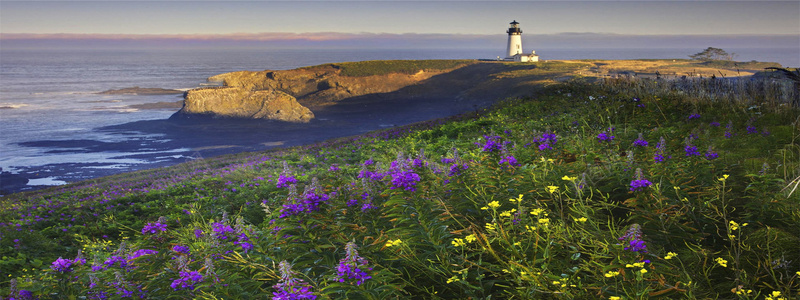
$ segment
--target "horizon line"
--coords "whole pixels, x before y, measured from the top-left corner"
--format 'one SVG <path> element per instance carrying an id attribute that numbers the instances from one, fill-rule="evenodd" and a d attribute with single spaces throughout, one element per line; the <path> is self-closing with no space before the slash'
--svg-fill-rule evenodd
<path id="1" fill-rule="evenodd" d="M 439 38 L 443 37 L 458 38 L 498 38 L 502 34 L 473 34 L 451 33 L 381 33 L 363 32 L 357 33 L 335 32 L 307 32 L 303 33 L 283 32 L 261 32 L 259 33 L 194 34 L 118 34 L 96 33 L 0 33 L 0 40 L 79 40 L 83 39 L 102 40 L 201 40 L 209 41 L 214 40 L 261 41 L 288 41 L 295 40 L 318 41 L 332 41 L 365 38 L 400 38 L 404 37 L 425 38 Z M 529 36 L 604 36 L 627 37 L 798 37 L 793 34 L 626 34 L 602 32 L 562 32 L 558 33 L 525 34 Z"/>

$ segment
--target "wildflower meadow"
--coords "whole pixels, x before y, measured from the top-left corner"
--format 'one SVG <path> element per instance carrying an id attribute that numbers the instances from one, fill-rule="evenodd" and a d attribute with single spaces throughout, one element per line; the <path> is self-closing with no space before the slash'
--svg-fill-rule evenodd
<path id="1" fill-rule="evenodd" d="M 652 299 L 796 299 L 800 293 L 800 116 L 797 106 L 781 101 L 693 95 L 677 89 L 611 80 L 589 83 L 577 80 L 532 90 L 529 97 L 507 100 L 483 111 L 299 147 L 197 160 L 177 166 L 109 177 L 56 188 L 0 198 L 0 297 L 7 299 Z"/>

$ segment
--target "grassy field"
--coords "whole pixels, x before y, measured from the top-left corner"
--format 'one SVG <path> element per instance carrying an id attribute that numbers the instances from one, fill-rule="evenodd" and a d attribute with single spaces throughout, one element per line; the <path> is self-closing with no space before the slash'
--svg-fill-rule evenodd
<path id="1" fill-rule="evenodd" d="M 610 79 L 589 83 L 579 78 L 531 90 L 530 97 L 511 99 L 485 111 L 409 125 L 309 146 L 199 160 L 173 167 L 108 177 L 58 188 L 0 198 L 0 274 L 9 274 L 0 281 L 0 296 L 18 299 L 190 298 L 205 299 L 265 298 L 282 299 L 641 299 L 795 299 L 800 293 L 800 112 L 777 92 L 730 97 L 730 93 L 708 92 L 703 80 L 686 87 L 636 80 Z M 564 66 L 539 64 L 541 73 Z"/>

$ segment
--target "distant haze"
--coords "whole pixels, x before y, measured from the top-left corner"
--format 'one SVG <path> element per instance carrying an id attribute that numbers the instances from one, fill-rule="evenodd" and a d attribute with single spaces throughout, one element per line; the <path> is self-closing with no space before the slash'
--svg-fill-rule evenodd
<path id="1" fill-rule="evenodd" d="M 0 49 L 52 48 L 78 49 L 91 48 L 235 48 L 280 49 L 302 48 L 323 49 L 503 49 L 509 21 L 518 20 L 523 31 L 523 47 L 525 51 L 546 49 L 631 48 L 648 49 L 681 48 L 768 48 L 795 49 L 800 57 L 800 1 L 334 1 L 4 1 L 0 2 Z"/>
<path id="2" fill-rule="evenodd" d="M 215 48 L 318 48 L 427 49 L 472 48 L 486 49 L 495 48 L 504 48 L 506 34 L 482 35 L 444 34 L 380 34 L 362 33 L 358 34 L 320 33 L 295 34 L 291 33 L 264 33 L 259 34 L 203 35 L 170 35 L 54 34 L 0 34 L 3 49 L 22 48 L 184 48 L 188 47 Z M 800 35 L 632 35 L 585 33 L 539 34 L 523 34 L 523 45 L 526 51 L 547 48 L 698 48 L 698 51 L 710 46 L 721 48 L 800 48 Z"/>

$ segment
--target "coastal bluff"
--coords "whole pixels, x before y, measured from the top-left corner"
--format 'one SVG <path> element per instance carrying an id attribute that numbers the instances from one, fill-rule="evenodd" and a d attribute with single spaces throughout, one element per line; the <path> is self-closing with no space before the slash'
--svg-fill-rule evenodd
<path id="1" fill-rule="evenodd" d="M 207 81 L 221 83 L 222 87 L 209 87 L 190 90 L 185 93 L 183 108 L 169 119 L 228 118 L 274 120 L 306 124 L 317 116 L 328 119 L 331 113 L 349 113 L 360 112 L 359 116 L 395 114 L 411 108 L 412 103 L 431 106 L 441 105 L 451 108 L 452 113 L 464 112 L 464 107 L 483 107 L 501 99 L 528 96 L 534 88 L 572 79 L 594 81 L 620 77 L 671 80 L 688 80 L 702 78 L 750 76 L 776 64 L 755 62 L 711 62 L 671 59 L 647 60 L 601 60 L 543 61 L 532 63 L 516 63 L 470 60 L 397 60 L 333 63 L 289 70 L 239 71 L 210 76 Z M 417 109 L 412 114 L 426 113 Z"/>
<path id="2" fill-rule="evenodd" d="M 460 60 L 458 61 L 382 61 L 330 64 L 288 70 L 240 71 L 221 74 L 209 77 L 207 81 L 223 83 L 221 87 L 201 88 L 186 91 L 183 108 L 171 117 L 174 119 L 183 119 L 200 117 L 263 119 L 305 123 L 314 118 L 314 113 L 307 107 L 321 107 L 331 105 L 348 98 L 371 94 L 390 93 L 421 82 L 433 77 L 473 63 L 473 61 Z"/>
<path id="3" fill-rule="evenodd" d="M 309 122 L 315 115 L 307 108 L 299 104 L 294 97 L 283 92 L 274 89 L 260 90 L 250 90 L 239 87 L 211 87 L 190 90 L 186 92 L 183 108 L 179 111 L 180 118 L 205 117 L 217 117 L 276 120 L 291 122 Z"/>

